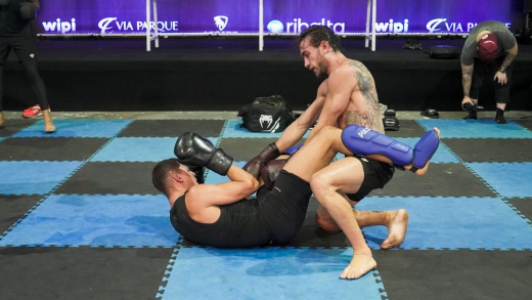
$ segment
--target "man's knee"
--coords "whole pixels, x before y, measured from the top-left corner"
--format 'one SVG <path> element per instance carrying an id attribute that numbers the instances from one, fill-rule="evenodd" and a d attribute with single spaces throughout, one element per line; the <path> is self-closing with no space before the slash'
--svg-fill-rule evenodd
<path id="1" fill-rule="evenodd" d="M 313 139 L 324 140 L 329 140 L 333 138 L 334 138 L 334 132 L 338 132 L 339 130 L 338 128 L 333 126 L 327 125 L 319 130 L 316 134 Z"/>
<path id="2" fill-rule="evenodd" d="M 331 180 L 332 176 L 326 172 L 320 171 L 321 172 L 314 173 L 311 178 L 310 183 L 311 188 L 314 194 L 318 195 L 319 196 L 327 193 L 328 192 L 333 190 L 333 183 Z M 321 197 L 319 197 L 319 199 L 324 199 Z"/>

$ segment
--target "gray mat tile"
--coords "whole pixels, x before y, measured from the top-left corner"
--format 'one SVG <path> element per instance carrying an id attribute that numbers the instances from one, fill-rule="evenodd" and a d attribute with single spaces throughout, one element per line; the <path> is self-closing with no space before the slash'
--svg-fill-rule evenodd
<path id="1" fill-rule="evenodd" d="M 431 250 L 419 251 L 394 250 L 388 251 L 373 251 L 373 256 L 377 262 L 379 271 L 389 299 L 402 300 L 422 299 L 427 300 L 436 299 L 440 300 L 471 299 L 494 299 L 517 300 L 529 299 L 532 294 L 532 286 L 529 279 L 532 275 L 531 261 L 532 251 L 471 251 L 467 250 L 443 251 L 435 251 Z"/>
<path id="2" fill-rule="evenodd" d="M 458 197 L 462 196 L 495 197 L 496 195 L 477 177 L 467 169 L 464 165 L 455 163 L 439 164 L 430 164 L 428 173 L 423 176 L 418 176 L 409 171 L 404 171 L 396 170 L 394 176 L 386 186 L 380 190 L 374 190 L 369 194 L 376 196 L 380 195 L 393 196 L 451 196 Z"/>
<path id="3" fill-rule="evenodd" d="M 446 138 L 441 141 L 452 151 L 465 162 L 532 162 L 532 139 L 450 139 Z"/>
<path id="4" fill-rule="evenodd" d="M 0 196 L 0 235 L 16 222 L 20 219 L 23 218 L 25 213 L 27 212 L 41 200 L 40 196 Z M 1 299 L 1 293 L 0 296 Z"/>
<path id="5" fill-rule="evenodd" d="M 173 249 L 117 249 L 83 248 L 0 248 L 0 286 L 2 287 L 0 297 L 5 300 L 26 299 L 55 299 L 59 300 L 84 299 L 100 299 L 104 300 L 131 299 L 155 299 L 159 286 L 163 284 L 162 279 L 172 253 Z"/>
<path id="6" fill-rule="evenodd" d="M 135 120 L 118 135 L 121 137 L 177 137 L 187 131 L 194 132 L 205 137 L 218 137 L 221 133 L 225 120 Z"/>
<path id="7" fill-rule="evenodd" d="M 19 131 L 37 122 L 37 119 L 16 119 L 14 120 L 5 120 L 5 122 L 1 125 L 0 126 L 0 137 L 6 137 L 10 136 Z M 44 126 L 43 129 L 44 131 Z"/>
<path id="8" fill-rule="evenodd" d="M 398 131 L 385 131 L 386 135 L 388 135 L 392 137 L 401 138 L 409 138 L 407 137 L 415 138 L 419 138 L 424 134 L 426 133 L 426 130 L 421 126 L 414 120 L 399 120 L 400 124 L 400 130 Z"/>
<path id="9" fill-rule="evenodd" d="M 153 187 L 151 177 L 151 172 L 156 162 L 143 163 L 133 162 L 121 163 L 123 162 L 88 162 L 75 173 L 56 190 L 55 194 L 158 194 L 158 191 Z"/>
<path id="10" fill-rule="evenodd" d="M 508 202 L 514 206 L 520 213 L 530 221 L 532 222 L 532 198 L 521 198 L 523 199 L 511 198 L 513 199 L 508 199 Z"/>
<path id="11" fill-rule="evenodd" d="M 91 156 L 109 140 L 105 138 L 70 138 L 58 137 L 56 138 L 9 138 L 0 143 L 0 160 L 11 160 L 50 161 L 82 161 L 86 160 Z"/>

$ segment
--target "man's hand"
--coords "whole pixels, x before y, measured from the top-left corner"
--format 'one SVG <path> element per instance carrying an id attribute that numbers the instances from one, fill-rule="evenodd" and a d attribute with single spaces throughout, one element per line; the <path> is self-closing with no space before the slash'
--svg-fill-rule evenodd
<path id="1" fill-rule="evenodd" d="M 463 101 L 462 99 L 461 105 L 464 110 L 471 110 L 470 107 L 474 107 L 475 104 L 474 103 L 469 96 L 464 96 Z"/>
<path id="2" fill-rule="evenodd" d="M 500 84 L 506 84 L 508 82 L 507 75 L 506 73 L 501 73 L 503 72 L 498 71 L 495 75 L 493 80 L 498 82 Z"/>

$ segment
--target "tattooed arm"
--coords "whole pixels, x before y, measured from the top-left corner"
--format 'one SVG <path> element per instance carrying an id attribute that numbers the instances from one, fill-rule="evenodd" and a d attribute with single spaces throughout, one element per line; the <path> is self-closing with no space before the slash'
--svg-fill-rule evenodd
<path id="1" fill-rule="evenodd" d="M 506 52 L 506 56 L 500 68 L 496 73 L 493 79 L 494 80 L 498 82 L 500 84 L 506 84 L 508 81 L 507 77 L 506 70 L 510 65 L 513 61 L 516 56 L 518 51 L 518 48 L 517 43 L 516 45 Z"/>
<path id="2" fill-rule="evenodd" d="M 464 98 L 466 97 L 470 98 L 469 97 L 472 81 L 472 76 L 474 68 L 474 65 L 467 66 L 462 64 L 461 66 L 462 72 L 462 82 Z"/>
<path id="3" fill-rule="evenodd" d="M 356 81 L 350 68 L 346 66 L 345 67 L 341 67 L 331 73 L 326 81 L 327 88 L 327 92 L 324 104 L 318 119 L 318 122 L 309 135 L 307 141 L 309 140 L 322 128 L 326 126 L 338 126 L 337 122 L 340 117 L 346 110 L 348 106 L 352 92 L 356 86 Z"/>
<path id="4" fill-rule="evenodd" d="M 352 61 L 351 68 L 356 80 L 356 85 L 355 90 L 359 90 L 362 97 L 362 104 L 357 104 L 358 106 L 356 110 L 350 110 L 346 112 L 346 125 L 355 124 L 366 126 L 382 133 L 384 133 L 384 128 L 382 120 L 376 88 L 374 80 L 369 70 L 361 63 L 357 61 Z"/>
<path id="5" fill-rule="evenodd" d="M 518 46 L 516 43 L 516 45 L 507 51 L 506 52 L 506 56 L 500 67 L 499 72 L 504 73 L 505 73 L 507 68 L 510 66 L 514 59 L 517 55 L 518 51 Z"/>

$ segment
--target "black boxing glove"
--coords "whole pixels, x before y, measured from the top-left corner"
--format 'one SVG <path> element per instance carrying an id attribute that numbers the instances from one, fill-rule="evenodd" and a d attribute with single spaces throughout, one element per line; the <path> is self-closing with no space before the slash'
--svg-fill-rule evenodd
<path id="1" fill-rule="evenodd" d="M 261 176 L 261 172 L 265 165 L 280 155 L 280 153 L 275 143 L 271 143 L 257 156 L 253 158 L 244 165 L 243 169 L 249 173 L 257 179 Z"/>
<path id="2" fill-rule="evenodd" d="M 261 172 L 261 176 L 263 180 L 266 187 L 271 190 L 272 189 L 279 174 L 282 169 L 286 163 L 288 159 L 281 159 L 277 160 L 273 160 L 268 163 L 262 170 Z"/>
<path id="3" fill-rule="evenodd" d="M 201 166 L 188 166 L 189 170 L 193 172 L 195 174 L 196 180 L 197 182 L 201 184 L 205 183 L 205 177 L 204 175 L 205 171 L 205 167 Z"/>
<path id="4" fill-rule="evenodd" d="M 175 145 L 174 152 L 180 162 L 188 166 L 197 167 L 205 167 L 221 175 L 226 175 L 233 162 L 233 158 L 228 155 L 221 149 L 216 147 L 207 139 L 202 137 L 195 133 L 187 132 L 179 137 Z"/>

